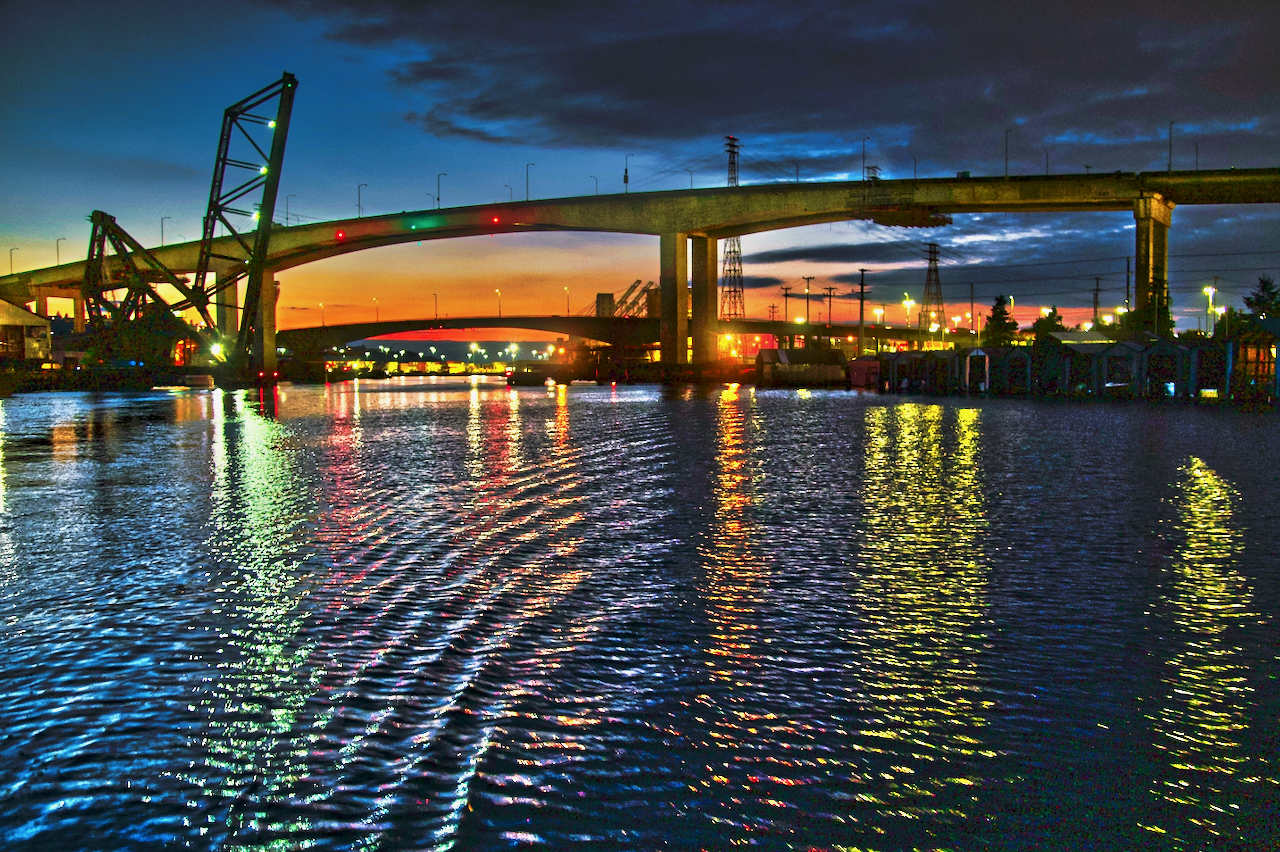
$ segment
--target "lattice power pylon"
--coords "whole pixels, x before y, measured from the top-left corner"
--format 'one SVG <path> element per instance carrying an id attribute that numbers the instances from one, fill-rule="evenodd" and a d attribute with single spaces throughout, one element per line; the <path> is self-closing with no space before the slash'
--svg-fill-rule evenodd
<path id="1" fill-rule="evenodd" d="M 921 308 L 919 316 L 919 326 L 926 327 L 926 323 L 944 325 L 946 321 L 945 312 L 938 266 L 939 245 L 931 242 L 927 247 L 928 268 Z"/>
<path id="2" fill-rule="evenodd" d="M 740 237 L 729 237 L 725 242 L 721 283 L 721 307 L 720 318 L 727 320 L 745 318 Z M 728 154 L 728 187 L 738 187 L 738 166 L 739 142 L 734 136 L 726 136 L 725 149 Z"/>

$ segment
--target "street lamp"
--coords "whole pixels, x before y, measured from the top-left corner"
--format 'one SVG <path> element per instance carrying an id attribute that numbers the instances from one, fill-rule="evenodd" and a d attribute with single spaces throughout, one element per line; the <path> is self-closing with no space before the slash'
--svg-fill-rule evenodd
<path id="1" fill-rule="evenodd" d="M 10 262 L 10 274 L 12 275 L 14 271 L 13 252 L 14 252 L 20 249 L 18 247 L 14 247 L 9 249 Z"/>
<path id="2" fill-rule="evenodd" d="M 502 315 L 501 304 L 501 294 L 500 289 L 495 288 L 495 292 L 497 295 L 497 314 L 500 319 Z"/>
<path id="3" fill-rule="evenodd" d="M 598 197 L 599 192 L 598 179 L 596 176 L 592 175 L 588 177 L 591 177 L 595 182 L 595 193 Z"/>
<path id="4" fill-rule="evenodd" d="M 165 245 L 164 224 L 165 221 L 172 217 L 166 216 L 160 218 L 160 233 L 161 239 L 160 244 L 162 248 Z"/>
<path id="5" fill-rule="evenodd" d="M 373 297 L 373 302 L 375 309 L 375 322 L 380 322 L 380 315 L 378 301 L 377 297 Z"/>
<path id="6" fill-rule="evenodd" d="M 319 307 L 322 328 L 325 324 L 324 313 L 324 307 L 323 303 L 319 303 Z"/>
<path id="7" fill-rule="evenodd" d="M 910 326 L 910 315 L 912 307 L 917 304 L 904 293 L 903 305 L 905 310 L 905 320 L 908 327 Z"/>
<path id="8" fill-rule="evenodd" d="M 690 179 L 690 188 L 693 189 L 694 187 L 694 177 L 693 172 L 689 169 L 685 167 L 684 171 L 688 172 Z"/>
<path id="9" fill-rule="evenodd" d="M 566 316 L 569 316 L 571 312 L 570 305 L 570 301 L 569 288 L 565 285 L 564 290 L 566 298 Z"/>
<path id="10" fill-rule="evenodd" d="M 623 180 L 624 184 L 624 194 L 629 192 L 629 158 L 635 155 L 629 154 L 624 157 L 624 176 Z"/>
<path id="11" fill-rule="evenodd" d="M 429 193 L 423 193 L 432 199 L 432 205 L 438 207 L 437 197 Z"/>
<path id="12" fill-rule="evenodd" d="M 529 168 L 537 164 L 533 163 L 527 163 L 526 166 L 526 201 L 530 201 L 529 180 Z"/>
<path id="13" fill-rule="evenodd" d="M 368 185 L 363 183 L 358 185 L 358 218 L 362 217 L 363 213 L 362 200 L 362 189 Z"/>
<path id="14" fill-rule="evenodd" d="M 513 202 L 513 188 L 509 185 L 504 185 L 505 188 L 508 188 L 509 192 L 509 202 Z"/>
<path id="15" fill-rule="evenodd" d="M 57 238 L 55 241 L 55 251 L 56 265 L 60 265 L 60 242 L 65 240 L 68 238 Z"/>
<path id="16" fill-rule="evenodd" d="M 437 192 L 435 197 L 437 209 L 441 208 L 441 193 L 440 189 L 441 185 L 440 178 L 447 175 L 447 173 L 437 173 Z"/>

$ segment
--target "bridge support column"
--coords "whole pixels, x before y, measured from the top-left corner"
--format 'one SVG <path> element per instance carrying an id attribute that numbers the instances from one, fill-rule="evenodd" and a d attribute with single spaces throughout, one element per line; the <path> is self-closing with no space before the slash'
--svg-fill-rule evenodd
<path id="1" fill-rule="evenodd" d="M 687 233 L 665 233 L 660 236 L 660 267 L 661 315 L 660 332 L 661 364 L 670 366 L 688 363 L 688 320 L 689 298 L 687 283 L 688 265 Z"/>
<path id="2" fill-rule="evenodd" d="M 1159 333 L 1166 331 L 1164 318 L 1168 313 L 1168 234 L 1174 204 L 1157 193 L 1145 193 L 1134 201 L 1135 233 L 1135 260 L 1136 264 L 1134 309 L 1138 316 L 1141 328 Z"/>
<path id="3" fill-rule="evenodd" d="M 271 276 L 264 276 L 270 283 L 263 283 L 258 308 L 258 325 L 254 343 L 258 356 L 258 368 L 269 378 L 277 369 L 276 342 L 276 307 L 279 291 L 279 284 Z"/>
<path id="4" fill-rule="evenodd" d="M 214 295 L 214 318 L 217 329 L 224 338 L 233 338 L 237 335 L 239 327 L 238 285 L 234 283 L 222 290 L 222 281 L 218 280 L 215 285 L 217 291 Z"/>
<path id="5" fill-rule="evenodd" d="M 692 360 L 695 365 L 707 365 L 717 361 L 718 348 L 717 241 L 713 238 L 693 236 L 691 240 L 692 289 L 691 293 L 692 311 L 691 331 L 692 337 Z"/>
<path id="6" fill-rule="evenodd" d="M 84 298 L 80 295 L 73 296 L 73 328 L 76 333 L 83 333 L 86 329 L 87 324 L 86 309 L 86 304 Z"/>

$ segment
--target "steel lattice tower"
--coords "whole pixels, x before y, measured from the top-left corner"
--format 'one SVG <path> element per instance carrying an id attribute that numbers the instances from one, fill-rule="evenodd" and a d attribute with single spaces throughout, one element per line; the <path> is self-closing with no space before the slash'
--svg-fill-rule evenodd
<path id="1" fill-rule="evenodd" d="M 931 321 L 936 322 L 940 325 L 945 325 L 945 311 L 938 268 L 938 244 L 930 243 L 927 247 L 928 268 L 924 292 L 918 324 L 923 327 L 925 316 L 931 316 Z"/>
<path id="2" fill-rule="evenodd" d="M 725 242 L 721 283 L 721 319 L 739 319 L 745 317 L 740 238 L 735 236 L 728 238 Z M 739 142 L 734 136 L 726 136 L 725 149 L 728 154 L 728 187 L 738 187 L 738 164 Z"/>

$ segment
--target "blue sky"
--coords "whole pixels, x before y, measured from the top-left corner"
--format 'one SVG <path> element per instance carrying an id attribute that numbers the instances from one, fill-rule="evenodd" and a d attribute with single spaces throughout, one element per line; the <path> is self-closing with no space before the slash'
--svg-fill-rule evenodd
<path id="1" fill-rule="evenodd" d="M 469 2 L 230 2 L 199 8 L 163 2 L 4 4 L 0 28 L 0 139 L 7 161 L 0 179 L 0 242 L 18 270 L 53 264 L 57 237 L 63 259 L 85 254 L 91 209 L 106 209 L 145 244 L 159 243 L 162 216 L 168 241 L 198 237 L 223 109 L 288 70 L 300 79 L 280 195 L 304 222 L 355 215 L 358 184 L 366 215 L 429 207 L 439 186 L 446 207 L 524 196 L 543 198 L 619 191 L 628 153 L 633 191 L 683 188 L 725 184 L 724 134 L 743 140 L 742 182 L 856 177 L 866 140 L 867 159 L 888 177 L 1003 174 L 1006 131 L 1013 174 L 1064 172 L 1164 169 L 1171 122 L 1176 167 L 1280 167 L 1280 6 L 1274 3 L 1119 2 L 1100 15 L 1093 4 L 868 2 L 709 3 Z M 1108 305 L 1123 299 L 1124 257 L 1133 254 L 1132 217 L 1126 214 L 964 216 L 948 228 L 912 232 L 853 223 L 743 237 L 748 313 L 762 316 L 802 274 L 841 288 L 834 315 L 852 311 L 848 282 L 865 265 L 874 303 L 896 304 L 923 291 L 925 242 L 942 244 L 947 302 L 967 302 L 970 280 L 980 306 L 1008 291 L 1029 314 L 1046 303 L 1085 311 L 1098 276 Z M 490 313 L 494 288 L 503 289 L 504 313 L 559 313 L 568 286 L 575 311 L 599 292 L 658 277 L 656 238 L 573 234 L 481 238 L 381 249 L 310 265 L 282 274 L 282 326 L 316 324 L 321 301 L 329 322 L 371 319 L 376 297 L 381 318 L 429 316 L 438 297 L 441 314 Z M 1217 274 L 1222 292 L 1235 305 L 1260 274 L 1280 273 L 1280 212 L 1270 206 L 1177 209 L 1171 238 L 1173 301 L 1191 326 L 1200 288 Z"/>

